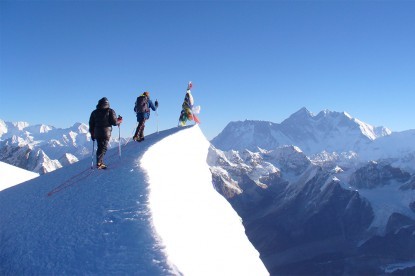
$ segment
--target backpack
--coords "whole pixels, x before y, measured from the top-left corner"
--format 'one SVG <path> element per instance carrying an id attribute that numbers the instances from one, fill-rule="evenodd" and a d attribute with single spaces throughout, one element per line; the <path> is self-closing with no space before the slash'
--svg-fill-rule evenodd
<path id="1" fill-rule="evenodd" d="M 135 105 L 134 110 L 136 113 L 145 113 L 149 112 L 148 102 L 148 98 L 146 96 L 142 95 L 138 97 L 137 98 Z"/>

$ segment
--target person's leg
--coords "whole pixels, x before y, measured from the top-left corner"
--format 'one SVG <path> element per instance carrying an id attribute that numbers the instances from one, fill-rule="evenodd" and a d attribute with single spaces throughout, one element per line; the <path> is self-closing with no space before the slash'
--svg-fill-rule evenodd
<path id="1" fill-rule="evenodd" d="M 140 124 L 138 124 L 134 134 L 133 139 L 136 140 L 138 136 Z"/>
<path id="2" fill-rule="evenodd" d="M 141 134 L 145 119 L 143 118 L 145 117 L 140 114 L 137 114 L 137 119 L 138 125 L 137 127 L 134 135 L 133 138 L 135 141 L 139 140 L 140 136 L 140 134 Z"/>
<path id="3" fill-rule="evenodd" d="M 136 130 L 135 134 L 133 138 L 136 142 L 137 141 L 141 140 L 144 135 L 143 136 L 145 124 L 145 119 L 141 119 L 139 122 L 139 123 Z"/>
<path id="4" fill-rule="evenodd" d="M 143 118 L 140 122 L 139 125 L 139 130 L 138 135 L 139 141 L 144 140 L 144 135 L 145 123 L 146 119 Z"/>
<path id="5" fill-rule="evenodd" d="M 109 140 L 107 139 L 97 139 L 97 147 L 98 145 L 97 152 L 97 166 L 100 166 L 98 165 L 103 164 L 103 158 L 107 150 Z"/>
<path id="6" fill-rule="evenodd" d="M 138 135 L 140 128 L 140 122 L 137 126 L 136 130 L 135 131 L 135 135 L 134 133 L 133 140 L 137 141 L 136 140 L 138 139 Z"/>

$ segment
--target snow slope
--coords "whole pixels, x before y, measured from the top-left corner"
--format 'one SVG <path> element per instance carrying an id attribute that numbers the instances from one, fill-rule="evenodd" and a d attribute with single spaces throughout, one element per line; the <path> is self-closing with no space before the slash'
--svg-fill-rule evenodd
<path id="1" fill-rule="evenodd" d="M 190 128 L 176 128 L 147 136 L 143 143 L 131 142 L 122 147 L 122 157 L 118 156 L 118 148 L 109 150 L 104 158 L 110 169 L 103 171 L 90 169 L 91 160 L 87 158 L 76 163 L 7 189 L 0 192 L 0 275 L 90 274 L 145 275 L 204 275 L 216 268 L 215 275 L 245 275 L 268 275 L 257 253 L 246 237 L 239 218 L 230 205 L 215 192 L 210 181 L 211 177 L 206 162 L 208 143 L 197 126 Z M 192 179 L 192 186 L 181 179 Z M 165 209 L 176 212 L 165 215 Z"/>
<path id="2" fill-rule="evenodd" d="M 39 174 L 16 167 L 0 161 L 0 177 L 1 175 L 0 184 L 0 191 L 10 187 L 26 181 L 34 178 L 39 176 Z"/>
<path id="3" fill-rule="evenodd" d="M 226 199 L 213 189 L 211 173 L 206 160 L 210 144 L 197 126 L 171 136 L 152 146 L 144 155 L 142 159 L 142 166 L 148 172 L 150 185 L 150 203 L 155 227 L 161 236 L 169 254 L 169 259 L 186 275 L 264 275 L 268 274 L 259 258 L 259 254 L 248 240 L 245 235 L 241 220 Z M 198 253 L 189 257 L 190 252 Z M 183 141 L 188 141 L 184 145 Z"/>

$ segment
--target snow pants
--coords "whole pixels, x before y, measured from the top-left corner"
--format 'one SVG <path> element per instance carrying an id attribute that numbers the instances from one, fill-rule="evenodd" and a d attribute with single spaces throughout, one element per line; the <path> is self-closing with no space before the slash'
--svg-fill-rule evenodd
<path id="1" fill-rule="evenodd" d="M 109 139 L 110 138 L 98 138 L 96 139 L 97 143 L 97 153 L 96 151 L 97 164 L 102 163 L 103 163 L 103 158 L 105 155 L 108 147 Z"/>
<path id="2" fill-rule="evenodd" d="M 144 138 L 144 134 L 145 124 L 146 119 L 144 118 L 140 118 L 139 122 L 138 120 L 138 125 L 135 132 L 134 137 L 141 138 L 139 139 Z"/>

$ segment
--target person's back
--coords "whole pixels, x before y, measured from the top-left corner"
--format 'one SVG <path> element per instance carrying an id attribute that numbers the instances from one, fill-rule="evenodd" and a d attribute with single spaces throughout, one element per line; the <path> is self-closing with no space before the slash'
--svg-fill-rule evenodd
<path id="1" fill-rule="evenodd" d="M 154 111 L 156 111 L 158 107 L 158 103 L 157 99 L 153 105 L 153 103 L 150 99 L 150 93 L 147 91 L 140 95 L 137 99 L 135 105 L 134 110 L 136 113 L 137 120 L 138 124 L 134 135 L 133 138 L 134 141 L 140 142 L 144 140 L 144 136 L 145 122 L 147 120 L 150 118 L 150 109 Z"/>
<path id="2" fill-rule="evenodd" d="M 112 126 L 119 125 L 122 121 L 122 119 L 117 119 L 116 115 L 114 110 L 110 108 L 108 99 L 104 97 L 105 98 L 100 99 L 96 108 L 91 114 L 89 121 L 89 128 L 91 135 L 93 141 L 97 140 L 98 149 L 97 150 L 97 168 L 106 168 L 106 164 L 103 164 L 102 160 L 106 152 L 109 140 L 111 136 Z"/>
<path id="3" fill-rule="evenodd" d="M 112 125 L 115 125 L 115 121 L 111 120 L 114 117 L 113 110 L 108 107 L 104 107 L 102 106 L 98 107 L 97 105 L 97 109 L 93 111 L 92 116 L 92 124 L 94 129 L 94 133 L 96 138 L 103 138 L 110 137 L 112 128 Z"/>
<path id="4" fill-rule="evenodd" d="M 137 98 L 134 110 L 137 113 L 145 113 L 150 112 L 149 105 L 149 95 L 147 91 L 147 94 L 143 94 L 138 97 Z"/>

